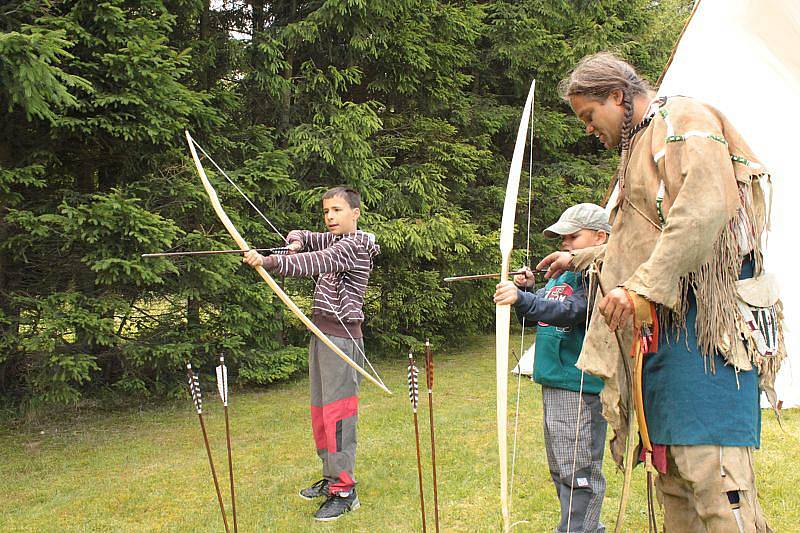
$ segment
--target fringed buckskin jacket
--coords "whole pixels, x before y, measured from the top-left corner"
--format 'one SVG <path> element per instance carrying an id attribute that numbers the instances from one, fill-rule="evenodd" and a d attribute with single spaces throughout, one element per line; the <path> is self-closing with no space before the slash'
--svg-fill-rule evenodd
<path id="1" fill-rule="evenodd" d="M 600 266 L 600 285 L 605 292 L 620 286 L 637 293 L 657 305 L 662 330 L 684 324 L 688 304 L 687 293 L 691 290 L 696 297 L 698 357 L 707 357 L 710 372 L 714 372 L 712 352 L 718 351 L 727 363 L 743 371 L 758 368 L 761 387 L 775 403 L 774 378 L 785 352 L 781 330 L 781 308 L 773 280 L 762 271 L 761 237 L 769 219 L 762 185 L 770 177 L 730 122 L 716 109 L 687 97 L 674 97 L 653 101 L 642 128 L 632 137 L 629 160 L 619 179 L 620 193 L 611 215 L 612 229 L 607 245 L 575 251 L 572 265 L 578 270 L 585 270 L 593 263 Z M 610 448 L 617 463 L 622 464 L 625 436 L 632 413 L 626 366 L 633 333 L 630 326 L 618 329 L 619 339 L 608 328 L 597 307 L 601 297 L 597 297 L 578 367 L 605 380 L 602 394 L 603 412 L 615 432 Z M 753 261 L 754 279 L 740 282 L 738 277 L 744 260 Z"/>

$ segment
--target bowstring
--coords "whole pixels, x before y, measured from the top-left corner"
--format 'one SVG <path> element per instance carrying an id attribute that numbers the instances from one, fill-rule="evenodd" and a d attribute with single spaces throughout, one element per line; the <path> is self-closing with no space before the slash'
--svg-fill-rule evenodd
<path id="1" fill-rule="evenodd" d="M 226 179 L 239 193 L 281 239 L 288 245 L 289 241 L 254 203 L 250 199 L 243 191 L 216 162 L 193 138 L 192 143 L 200 150 L 207 159 Z M 311 276 L 315 286 L 315 293 L 321 294 L 335 315 L 342 327 L 347 333 L 354 346 L 371 370 L 377 380 L 385 386 L 383 381 L 366 355 L 364 351 L 356 341 L 345 324 L 339 313 L 338 307 L 333 304 L 325 293 L 319 289 L 319 278 Z"/>
<path id="2" fill-rule="evenodd" d="M 582 410 L 582 397 L 584 386 L 585 371 L 581 368 L 581 378 L 580 380 L 575 437 L 573 445 L 573 452 L 572 471 L 570 485 L 570 492 L 568 508 L 567 525 L 567 533 L 570 531 L 571 518 L 571 514 L 573 503 L 574 485 L 577 461 L 577 452 L 580 430 L 580 425 Z M 590 305 L 593 305 L 594 301 L 592 297 L 593 291 L 593 277 L 595 274 L 594 265 L 588 270 L 588 282 L 589 290 L 587 296 L 587 307 L 585 323 L 585 330 L 588 330 L 589 325 Z"/>
<path id="3" fill-rule="evenodd" d="M 197 147 L 212 164 L 241 195 L 248 203 L 268 224 L 279 237 L 288 245 L 288 241 L 262 212 L 249 198 L 242 190 L 225 172 L 197 142 L 192 139 L 193 144 Z"/>
<path id="4" fill-rule="evenodd" d="M 514 433 L 512 449 L 512 455 L 511 476 L 509 490 L 509 515 L 513 507 L 513 493 L 515 473 L 516 455 L 518 431 L 519 411 L 521 392 L 521 375 L 522 377 L 521 359 L 517 361 L 517 389 L 515 410 Z M 526 221 L 526 243 L 525 264 L 530 266 L 532 195 L 533 150 L 533 122 L 531 119 L 530 127 L 529 164 L 528 189 L 527 214 Z M 520 359 L 524 357 L 524 343 L 526 320 L 524 315 L 521 322 L 520 351 Z M 533 109 L 531 109 L 531 118 L 533 114 Z"/>

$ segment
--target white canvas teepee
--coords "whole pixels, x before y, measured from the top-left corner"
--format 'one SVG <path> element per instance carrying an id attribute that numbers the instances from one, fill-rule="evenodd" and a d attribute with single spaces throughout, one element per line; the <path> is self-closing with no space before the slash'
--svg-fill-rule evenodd
<path id="1" fill-rule="evenodd" d="M 785 407 L 800 406 L 800 284 L 792 272 L 800 253 L 793 251 L 800 228 L 800 217 L 791 216 L 800 212 L 800 151 L 796 129 L 800 127 L 800 45 L 800 0 L 700 0 L 659 89 L 659 95 L 682 95 L 695 97 L 720 109 L 733 123 L 772 175 L 772 217 L 766 245 L 766 269 L 778 276 L 785 313 L 786 342 L 789 356 L 778 375 L 776 390 Z"/>
<path id="2" fill-rule="evenodd" d="M 521 374 L 525 376 L 532 376 L 535 357 L 535 343 L 534 341 L 524 353 L 517 364 L 511 372 L 515 375 Z"/>

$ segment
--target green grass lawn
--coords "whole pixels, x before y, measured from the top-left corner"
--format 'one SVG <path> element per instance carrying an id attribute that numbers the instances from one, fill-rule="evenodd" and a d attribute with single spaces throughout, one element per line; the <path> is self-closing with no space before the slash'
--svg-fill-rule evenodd
<path id="1" fill-rule="evenodd" d="M 59 419 L 33 428 L 0 428 L 0 531 L 222 531 L 222 525 L 197 418 L 188 400 L 157 409 L 112 414 L 82 415 L 74 420 Z M 369 383 L 362 384 L 357 471 L 362 508 L 327 526 L 312 521 L 316 503 L 299 499 L 296 491 L 321 477 L 309 427 L 307 379 L 300 379 L 262 391 L 233 394 L 230 408 L 237 493 L 238 523 L 241 531 L 421 531 L 412 417 L 407 395 L 405 360 L 381 361 L 376 367 L 394 394 L 391 398 Z M 475 339 L 466 350 L 437 355 L 434 398 L 441 526 L 444 531 L 496 531 L 500 529 L 499 483 L 495 413 L 494 345 L 491 337 Z M 528 520 L 514 531 L 551 531 L 559 516 L 542 442 L 540 389 L 534 383 L 522 380 L 518 445 L 511 521 Z M 800 411 L 784 411 L 783 430 L 765 410 L 762 446 L 756 457 L 761 503 L 773 528 L 780 532 L 795 531 L 800 518 L 800 436 Z M 212 394 L 210 376 L 201 376 L 205 397 L 206 419 L 224 496 L 228 502 L 224 426 L 221 405 Z M 626 531 L 646 531 L 644 472 L 637 468 L 626 520 Z M 613 527 L 619 502 L 622 476 L 608 458 L 605 465 L 608 486 L 602 522 Z M 421 428 L 424 455 L 429 458 L 426 397 L 422 395 Z M 426 503 L 433 524 L 429 461 L 425 461 Z M 517 379 L 510 378 L 509 432 L 513 431 L 513 410 Z"/>

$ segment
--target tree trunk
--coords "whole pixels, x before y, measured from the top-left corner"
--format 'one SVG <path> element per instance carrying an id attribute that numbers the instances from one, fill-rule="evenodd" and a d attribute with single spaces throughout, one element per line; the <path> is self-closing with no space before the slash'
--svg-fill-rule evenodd
<path id="1" fill-rule="evenodd" d="M 204 0 L 199 22 L 199 37 L 201 42 L 207 42 L 210 37 L 210 0 Z M 198 73 L 198 77 L 201 89 L 209 91 L 211 82 L 208 67 L 207 66 Z"/>
<path id="2" fill-rule="evenodd" d="M 189 330 L 195 329 L 201 325 L 200 314 L 200 300 L 193 297 L 187 297 L 186 315 L 187 325 Z M 210 0 L 204 0 L 199 22 L 199 40 L 202 42 L 208 42 L 211 36 L 210 23 Z M 198 74 L 200 89 L 206 91 L 210 90 L 212 83 L 208 67 L 204 67 Z M 189 226 L 193 228 L 197 226 L 196 221 L 190 214 L 188 222 Z"/>
<path id="3" fill-rule="evenodd" d="M 281 140 L 281 146 L 286 147 L 288 140 L 287 136 L 291 121 L 290 122 L 292 103 L 292 82 L 295 57 L 295 49 L 291 46 L 287 46 L 285 58 L 286 64 L 282 76 L 286 82 L 283 92 L 279 117 L 279 136 Z M 297 7 L 296 0 L 291 0 L 285 21 L 286 26 L 295 21 Z"/>
<path id="4" fill-rule="evenodd" d="M 186 315 L 188 328 L 191 330 L 200 326 L 201 323 L 200 318 L 200 302 L 197 298 L 189 297 L 187 300 L 187 311 Z"/>
<path id="5" fill-rule="evenodd" d="M 250 2 L 252 9 L 252 33 L 251 37 L 253 38 L 264 30 L 265 19 L 264 12 L 264 2 L 260 0 L 254 0 Z"/>

